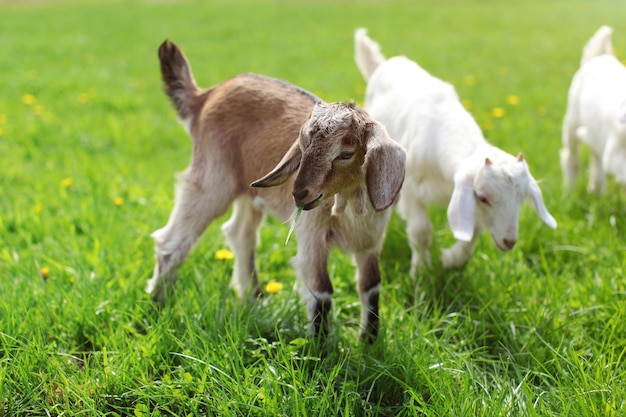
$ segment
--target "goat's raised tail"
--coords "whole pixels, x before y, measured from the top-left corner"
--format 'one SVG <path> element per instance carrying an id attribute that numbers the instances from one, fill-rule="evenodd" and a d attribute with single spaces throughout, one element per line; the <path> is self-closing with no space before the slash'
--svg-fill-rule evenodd
<path id="1" fill-rule="evenodd" d="M 190 65 L 182 52 L 176 44 L 166 39 L 159 48 L 159 57 L 163 83 L 165 92 L 170 98 L 181 119 L 185 119 L 191 115 L 191 110 L 190 105 L 193 97 L 198 93 L 199 89 L 192 74 Z"/>
<path id="2" fill-rule="evenodd" d="M 612 41 L 611 40 L 613 29 L 608 26 L 601 26 L 584 46 L 582 55 L 581 66 L 594 57 L 606 54 L 613 55 Z"/>
<path id="3" fill-rule="evenodd" d="M 381 53 L 379 44 L 377 43 L 367 36 L 367 30 L 364 28 L 360 28 L 355 31 L 354 37 L 355 45 L 355 58 L 356 64 L 366 81 L 369 79 L 379 65 L 385 61 L 385 56 Z"/>

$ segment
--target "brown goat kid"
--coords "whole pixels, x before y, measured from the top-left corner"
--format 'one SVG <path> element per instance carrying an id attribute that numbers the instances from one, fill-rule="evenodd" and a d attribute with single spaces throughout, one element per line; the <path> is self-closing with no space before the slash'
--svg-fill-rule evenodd
<path id="1" fill-rule="evenodd" d="M 299 250 L 294 260 L 313 335 L 324 333 L 333 290 L 327 268 L 328 252 L 335 243 L 352 254 L 357 268 L 357 286 L 361 302 L 361 337 L 371 339 L 378 333 L 378 300 L 381 278 L 378 263 L 387 223 L 404 178 L 405 154 L 402 148 L 389 138 L 384 128 L 354 104 L 324 103 L 308 92 L 285 82 L 253 74 L 238 75 L 210 89 L 200 89 L 195 82 L 186 58 L 175 44 L 167 41 L 160 46 L 159 53 L 165 89 L 192 139 L 193 151 L 190 167 L 179 177 L 174 208 L 166 226 L 154 232 L 157 259 L 153 278 L 148 282 L 147 290 L 159 304 L 164 303 L 168 289 L 175 281 L 177 271 L 195 242 L 213 220 L 233 205 L 233 216 L 221 227 L 236 258 L 231 284 L 240 297 L 260 294 L 255 263 L 257 231 L 266 212 L 285 222 L 294 217 L 298 207 L 304 210 L 294 226 Z"/>

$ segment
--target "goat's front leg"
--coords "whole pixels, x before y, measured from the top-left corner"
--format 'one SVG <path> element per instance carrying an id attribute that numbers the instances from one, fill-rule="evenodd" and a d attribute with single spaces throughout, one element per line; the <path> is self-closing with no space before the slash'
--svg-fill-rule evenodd
<path id="1" fill-rule="evenodd" d="M 303 300 L 306 306 L 308 319 L 310 323 L 309 335 L 314 337 L 327 335 L 328 329 L 328 314 L 332 305 L 332 299 L 333 289 L 327 269 L 328 249 L 323 242 L 313 242 L 299 237 L 298 251 L 293 261 L 295 267 L 302 286 L 301 291 Z"/>
<path id="2" fill-rule="evenodd" d="M 471 256 L 474 250 L 482 229 L 477 227 L 474 231 L 473 237 L 469 242 L 457 240 L 452 247 L 442 250 L 442 264 L 444 269 L 452 269 L 459 268 L 465 265 Z"/>
<path id="3" fill-rule="evenodd" d="M 398 212 L 406 223 L 406 231 L 411 250 L 411 256 L 410 277 L 414 279 L 418 269 L 431 265 L 431 261 L 429 249 L 432 242 L 432 225 L 429 219 L 426 207 L 415 198 L 411 198 L 410 190 L 407 190 L 398 203 Z"/>
<path id="4" fill-rule="evenodd" d="M 256 298 L 262 294 L 258 283 L 258 276 L 255 263 L 255 251 L 257 243 L 257 230 L 263 218 L 263 212 L 255 207 L 252 200 L 247 196 L 243 196 L 235 200 L 233 207 L 233 213 L 229 220 L 222 225 L 222 230 L 234 254 L 234 266 L 231 286 L 237 293 L 240 298 L 245 298 L 246 294 Z"/>
<path id="5" fill-rule="evenodd" d="M 377 253 L 366 252 L 354 254 L 354 260 L 357 270 L 357 274 L 356 278 L 361 307 L 360 340 L 370 343 L 374 341 L 378 335 L 379 327 L 379 297 L 382 278 L 379 267 L 379 256 Z"/>

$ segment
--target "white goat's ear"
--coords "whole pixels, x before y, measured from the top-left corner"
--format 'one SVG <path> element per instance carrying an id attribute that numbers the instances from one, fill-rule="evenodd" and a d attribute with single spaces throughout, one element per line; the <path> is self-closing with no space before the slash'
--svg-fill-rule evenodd
<path id="1" fill-rule="evenodd" d="M 367 149 L 366 154 L 366 182 L 370 200 L 375 210 L 380 211 L 389 207 L 395 202 L 403 183 L 405 175 L 406 153 L 404 149 L 389 137 L 385 129 L 377 123 L 373 123 L 367 127 L 366 136 Z"/>
<path id="2" fill-rule="evenodd" d="M 543 222 L 549 227 L 553 229 L 557 229 L 557 223 L 553 216 L 549 213 L 543 201 L 541 189 L 536 181 L 528 171 L 529 179 L 529 188 L 528 195 L 531 197 L 533 204 L 532 204 L 535 211 Z"/>
<path id="3" fill-rule="evenodd" d="M 447 211 L 448 221 L 455 238 L 459 240 L 469 242 L 473 237 L 475 226 L 475 221 L 476 201 L 473 190 L 474 174 L 466 171 L 459 171 L 454 178 L 454 188 Z"/>
<path id="4" fill-rule="evenodd" d="M 302 154 L 299 144 L 299 140 L 296 140 L 289 149 L 274 169 L 263 177 L 251 183 L 251 187 L 270 187 L 282 184 L 299 168 L 301 162 Z"/>

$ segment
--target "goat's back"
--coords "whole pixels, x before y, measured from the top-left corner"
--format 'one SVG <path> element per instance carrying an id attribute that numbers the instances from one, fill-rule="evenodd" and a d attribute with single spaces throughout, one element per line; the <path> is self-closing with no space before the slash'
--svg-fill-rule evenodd
<path id="1" fill-rule="evenodd" d="M 568 96 L 568 110 L 575 126 L 586 126 L 589 137 L 588 142 L 602 146 L 608 135 L 608 131 L 616 126 L 623 106 L 626 101 L 626 67 L 616 58 L 612 55 L 602 55 L 593 58 L 588 61 L 578 70 L 573 79 Z"/>
<path id="2" fill-rule="evenodd" d="M 414 62 L 404 57 L 392 57 L 380 65 L 369 81 L 366 93 L 365 108 L 374 118 L 384 124 L 391 137 L 407 149 L 408 155 L 408 163 L 407 170 L 420 170 L 428 173 L 428 177 L 439 176 L 451 181 L 458 163 L 485 142 L 480 129 L 472 117 L 463 107 L 453 86 L 433 76 Z"/>
<path id="3" fill-rule="evenodd" d="M 266 189 L 252 189 L 249 184 L 269 172 L 279 161 L 293 143 L 297 140 L 301 126 L 308 118 L 315 103 L 320 100 L 309 92 L 288 83 L 272 78 L 254 74 L 240 74 L 206 90 L 199 91 L 190 107 L 197 110 L 188 120 L 183 120 L 193 140 L 193 167 L 200 172 L 218 173 L 224 181 L 234 182 L 238 194 L 245 193 L 253 197 L 261 196 L 262 200 L 273 203 L 265 209 L 279 217 L 284 217 L 292 210 L 291 181 L 278 187 Z"/>

